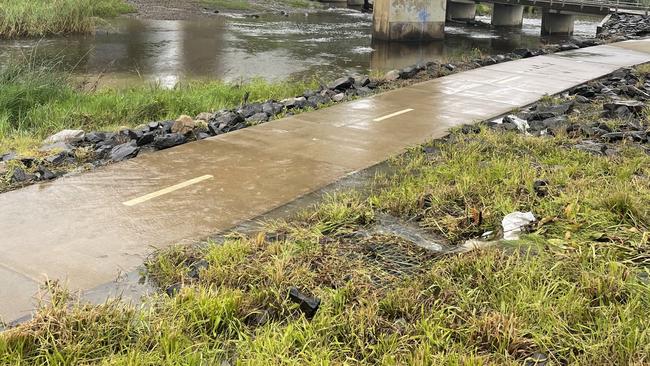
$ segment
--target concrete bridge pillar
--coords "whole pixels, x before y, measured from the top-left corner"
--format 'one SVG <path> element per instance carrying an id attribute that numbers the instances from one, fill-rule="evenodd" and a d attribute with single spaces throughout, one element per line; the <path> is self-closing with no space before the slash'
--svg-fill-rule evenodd
<path id="1" fill-rule="evenodd" d="M 447 1 L 446 18 L 448 20 L 454 20 L 465 21 L 474 20 L 476 13 L 476 3 L 472 1 L 468 1 L 456 0 L 452 1 Z"/>
<path id="2" fill-rule="evenodd" d="M 552 12 L 544 8 L 542 16 L 542 35 L 572 35 L 574 30 L 574 16 L 571 14 L 564 14 L 557 12 Z"/>
<path id="3" fill-rule="evenodd" d="M 523 15 L 524 5 L 513 5 L 494 3 L 493 5 L 492 24 L 493 26 L 514 27 L 521 27 L 523 22 Z"/>
<path id="4" fill-rule="evenodd" d="M 444 28 L 446 12 L 446 0 L 374 0 L 373 35 L 374 39 L 393 41 L 421 41 L 441 39 L 444 38 Z"/>

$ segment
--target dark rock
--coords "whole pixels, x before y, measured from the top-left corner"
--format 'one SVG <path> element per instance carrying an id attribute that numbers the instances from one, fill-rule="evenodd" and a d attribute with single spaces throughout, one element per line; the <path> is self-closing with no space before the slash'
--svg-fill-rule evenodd
<path id="1" fill-rule="evenodd" d="M 582 142 L 582 143 L 574 145 L 574 148 L 591 153 L 597 155 L 604 155 L 606 150 L 607 150 L 607 146 L 605 144 L 601 143 L 597 143 L 593 141 L 589 140 L 586 140 Z"/>
<path id="2" fill-rule="evenodd" d="M 544 106 L 538 105 L 534 110 L 530 112 L 527 119 L 530 120 L 544 120 L 559 116 L 564 115 L 571 111 L 573 105 L 572 101 L 567 103 L 557 104 L 558 105 Z"/>
<path id="3" fill-rule="evenodd" d="M 183 134 L 175 133 L 170 133 L 159 136 L 155 136 L 153 143 L 154 147 L 159 150 L 170 148 L 179 145 L 183 144 L 187 142 L 187 138 Z"/>
<path id="4" fill-rule="evenodd" d="M 629 113 L 633 114 L 638 116 L 642 114 L 645 104 L 642 102 L 634 100 L 619 100 L 604 104 L 604 108 L 609 116 L 621 116 L 619 115 L 624 112 L 621 111 L 629 111 Z"/>
<path id="5" fill-rule="evenodd" d="M 587 98 L 592 98 L 596 96 L 596 90 L 591 86 L 587 85 L 583 85 L 575 88 L 571 90 L 570 94 L 573 95 L 578 95 Z"/>
<path id="6" fill-rule="evenodd" d="M 127 159 L 133 158 L 137 156 L 140 150 L 135 141 L 130 142 L 126 143 L 113 147 L 110 152 L 110 159 L 114 162 L 118 162 Z"/>
<path id="7" fill-rule="evenodd" d="M 479 126 L 475 125 L 472 125 L 466 124 L 461 127 L 461 132 L 464 134 L 476 134 L 480 133 L 481 130 Z"/>
<path id="8" fill-rule="evenodd" d="M 36 172 L 36 176 L 38 180 L 51 180 L 55 178 L 56 178 L 56 174 L 55 174 L 51 171 L 42 165 L 38 167 Z"/>
<path id="9" fill-rule="evenodd" d="M 320 299 L 306 295 L 302 293 L 295 287 L 291 287 L 289 293 L 289 298 L 292 302 L 296 303 L 300 306 L 300 310 L 304 313 L 307 318 L 310 319 L 315 315 L 320 305 L 321 301 Z"/>
<path id="10" fill-rule="evenodd" d="M 250 117 L 258 113 L 264 112 L 263 111 L 263 105 L 260 103 L 255 103 L 251 104 L 248 104 L 238 109 L 237 112 L 242 117 L 245 119 Z"/>
<path id="11" fill-rule="evenodd" d="M 170 286 L 165 289 L 166 294 L 170 297 L 173 297 L 179 293 L 182 288 L 182 285 L 179 283 L 177 283 Z"/>
<path id="12" fill-rule="evenodd" d="M 592 102 L 587 98 L 581 95 L 577 95 L 575 98 L 575 101 L 578 103 L 586 104 Z"/>
<path id="13" fill-rule="evenodd" d="M 207 138 L 210 137 L 210 134 L 203 132 L 199 132 L 198 134 L 197 132 L 196 139 L 198 140 L 202 140 Z"/>
<path id="14" fill-rule="evenodd" d="M 361 76 L 363 77 L 355 78 L 355 82 L 354 85 L 357 89 L 365 87 L 370 84 L 371 81 L 369 77 L 365 76 Z"/>
<path id="15" fill-rule="evenodd" d="M 152 143 L 156 137 L 156 133 L 152 131 L 143 134 L 138 138 L 136 142 L 137 146 L 144 146 Z"/>
<path id="16" fill-rule="evenodd" d="M 241 114 L 232 112 L 224 112 L 217 115 L 212 119 L 208 123 L 208 128 L 210 132 L 216 135 L 220 133 L 223 133 L 226 126 L 233 126 L 239 123 L 244 122 L 244 118 Z"/>
<path id="17" fill-rule="evenodd" d="M 122 141 L 138 140 L 142 133 L 129 129 L 123 129 L 118 132 L 118 136 L 119 135 L 123 136 Z"/>
<path id="18" fill-rule="evenodd" d="M 106 139 L 108 135 L 104 132 L 100 132 L 94 131 L 87 134 L 86 134 L 84 139 L 87 143 L 95 145 L 100 143 Z"/>
<path id="19" fill-rule="evenodd" d="M 601 135 L 601 139 L 602 139 L 608 142 L 614 142 L 622 140 L 625 136 L 623 132 L 612 132 Z"/>
<path id="20" fill-rule="evenodd" d="M 209 267 L 209 263 L 205 260 L 199 260 L 199 261 L 192 263 L 189 268 L 188 276 L 194 279 L 199 279 L 200 274 L 202 270 L 206 269 Z"/>
<path id="21" fill-rule="evenodd" d="M 74 159 L 70 153 L 65 151 L 62 151 L 58 153 L 47 157 L 46 156 L 45 161 L 48 163 L 55 166 L 60 165 L 66 162 L 74 162 Z"/>
<path id="22" fill-rule="evenodd" d="M 265 113 L 264 112 L 260 112 L 246 119 L 248 120 L 245 120 L 251 124 L 256 124 L 266 122 L 269 120 L 269 116 Z"/>
<path id="23" fill-rule="evenodd" d="M 17 157 L 17 153 L 12 151 L 0 155 L 0 162 L 4 162 L 8 161 L 13 160 Z"/>
<path id="24" fill-rule="evenodd" d="M 282 112 L 284 108 L 284 105 L 280 103 L 272 101 L 263 104 L 262 107 L 262 111 L 270 116 L 274 116 Z"/>
<path id="25" fill-rule="evenodd" d="M 372 91 L 370 88 L 366 87 L 360 87 L 362 88 L 358 88 L 355 92 L 356 95 L 361 96 L 366 96 L 372 93 Z"/>
<path id="26" fill-rule="evenodd" d="M 514 54 L 522 58 L 526 58 L 534 56 L 534 54 L 530 49 L 522 48 L 518 48 L 511 52 Z"/>
<path id="27" fill-rule="evenodd" d="M 18 159 L 25 167 L 30 168 L 35 165 L 36 159 L 37 158 L 31 157 L 22 157 Z"/>
<path id="28" fill-rule="evenodd" d="M 321 95 L 316 95 L 314 96 L 313 96 L 308 99 L 308 103 L 313 107 L 317 107 L 321 105 L 330 103 L 332 101 L 329 97 Z"/>
<path id="29" fill-rule="evenodd" d="M 11 183 L 23 183 L 35 179 L 35 176 L 26 172 L 22 168 L 16 167 L 13 171 L 11 177 Z"/>
<path id="30" fill-rule="evenodd" d="M 332 90 L 344 91 L 350 88 L 354 85 L 355 81 L 355 79 L 351 77 L 343 77 L 345 78 L 340 78 L 329 84 L 328 88 Z"/>
<path id="31" fill-rule="evenodd" d="M 159 122 L 159 129 L 164 133 L 171 133 L 171 130 L 174 124 L 175 124 L 175 120 L 167 120 L 165 121 Z"/>
<path id="32" fill-rule="evenodd" d="M 403 69 L 401 69 L 399 75 L 400 79 L 408 79 L 413 77 L 417 74 L 419 70 L 413 67 L 407 67 Z"/>
<path id="33" fill-rule="evenodd" d="M 548 195 L 548 181 L 546 180 L 536 180 L 533 184 L 533 188 L 538 197 L 544 197 Z"/>

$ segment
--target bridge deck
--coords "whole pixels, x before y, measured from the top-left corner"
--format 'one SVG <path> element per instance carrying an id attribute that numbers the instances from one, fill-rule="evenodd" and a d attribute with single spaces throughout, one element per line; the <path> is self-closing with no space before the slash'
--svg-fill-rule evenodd
<path id="1" fill-rule="evenodd" d="M 514 61 L 461 73 L 321 110 L 310 112 L 140 157 L 136 159 L 102 168 L 90 173 L 33 186 L 0 195 L 0 312 L 9 321 L 31 310 L 31 297 L 45 278 L 66 280 L 72 289 L 90 289 L 115 279 L 119 271 L 131 272 L 138 267 L 153 248 L 204 237 L 252 218 L 402 152 L 409 146 L 442 136 L 453 126 L 492 118 L 533 102 L 547 94 L 555 94 L 620 68 L 650 61 L 650 40 L 627 42 Z"/>

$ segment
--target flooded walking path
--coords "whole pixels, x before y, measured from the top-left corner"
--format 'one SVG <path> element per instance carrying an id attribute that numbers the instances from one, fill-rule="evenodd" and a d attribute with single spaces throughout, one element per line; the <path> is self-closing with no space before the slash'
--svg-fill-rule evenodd
<path id="1" fill-rule="evenodd" d="M 587 48 L 504 63 L 456 74 L 370 97 L 232 132 L 101 168 L 91 173 L 63 178 L 53 182 L 35 185 L 0 195 L 0 316 L 10 321 L 32 310 L 32 297 L 44 279 L 61 279 L 73 289 L 91 289 L 116 279 L 120 274 L 133 272 L 154 248 L 203 238 L 251 219 L 400 153 L 410 146 L 443 136 L 450 127 L 492 118 L 533 102 L 548 94 L 555 94 L 623 67 L 650 61 L 650 39 Z"/>
<path id="2" fill-rule="evenodd" d="M 5 63 L 18 54 L 35 52 L 39 55 L 64 58 L 66 69 L 72 69 L 82 78 L 93 84 L 99 79 L 101 85 L 127 86 L 147 82 L 156 82 L 168 88 L 183 80 L 205 79 L 238 82 L 260 77 L 269 80 L 310 80 L 315 77 L 328 81 L 346 74 L 368 74 L 372 71 L 380 73 L 422 62 L 462 56 L 475 56 L 479 53 L 490 54 L 506 53 L 518 48 L 537 48 L 548 39 L 540 38 L 541 19 L 534 16 L 526 17 L 522 29 L 495 29 L 486 24 L 469 25 L 449 23 L 446 27 L 446 40 L 424 44 L 412 44 L 371 42 L 372 15 L 348 9 L 331 9 L 314 13 L 285 16 L 264 13 L 258 18 L 231 15 L 210 17 L 191 20 L 159 20 L 120 18 L 100 27 L 94 36 L 72 36 L 47 38 L 40 40 L 20 40 L 0 41 L 0 62 Z M 596 17 L 581 17 L 575 22 L 575 37 L 593 37 L 600 19 Z M 490 23 L 489 16 L 476 17 L 479 22 Z"/>

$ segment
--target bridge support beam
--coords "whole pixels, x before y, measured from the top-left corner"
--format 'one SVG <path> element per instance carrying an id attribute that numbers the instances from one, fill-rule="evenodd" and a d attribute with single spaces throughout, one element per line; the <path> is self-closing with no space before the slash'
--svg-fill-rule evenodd
<path id="1" fill-rule="evenodd" d="M 347 5 L 350 6 L 359 6 L 364 5 L 364 0 L 347 0 Z"/>
<path id="2" fill-rule="evenodd" d="M 444 28 L 446 12 L 446 0 L 374 0 L 373 35 L 374 39 L 393 41 L 421 41 L 441 39 L 444 38 Z"/>
<path id="3" fill-rule="evenodd" d="M 574 31 L 574 16 L 571 14 L 563 14 L 556 12 L 552 12 L 544 8 L 542 16 L 542 23 L 541 27 L 542 35 L 572 35 Z"/>
<path id="4" fill-rule="evenodd" d="M 474 20 L 476 13 L 476 3 L 472 1 L 453 1 L 449 0 L 451 1 L 447 1 L 446 18 L 447 20 L 451 20 L 464 21 Z"/>
<path id="5" fill-rule="evenodd" d="M 523 23 L 523 15 L 524 5 L 513 5 L 494 3 L 493 5 L 492 24 L 493 26 L 502 27 L 521 27 Z"/>

